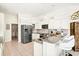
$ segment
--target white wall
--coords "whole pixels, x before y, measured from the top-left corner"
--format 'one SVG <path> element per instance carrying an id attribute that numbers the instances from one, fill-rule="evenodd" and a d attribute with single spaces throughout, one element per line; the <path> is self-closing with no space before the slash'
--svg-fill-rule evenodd
<path id="1" fill-rule="evenodd" d="M 70 6 L 66 5 L 58 5 L 60 6 L 55 6 L 54 10 L 51 12 L 49 10 L 49 14 L 48 12 L 47 14 L 36 17 L 32 17 L 32 15 L 24 14 L 19 14 L 18 17 L 19 30 L 20 32 L 18 33 L 19 35 L 19 43 L 21 39 L 20 37 L 21 37 L 21 28 L 20 29 L 21 24 L 27 24 L 28 25 L 33 23 L 34 25 L 35 23 L 35 28 L 37 29 L 41 29 L 41 25 L 44 24 L 48 24 L 49 25 L 49 29 L 68 29 L 70 35 L 70 22 L 72 22 L 72 20 L 70 18 L 72 14 L 78 10 L 79 10 L 79 6 L 75 5 L 77 6 L 69 5 Z M 65 7 L 65 8 L 64 9 L 64 7 Z"/>
<path id="2" fill-rule="evenodd" d="M 66 16 L 65 13 L 67 11 L 63 11 L 63 9 L 61 8 L 59 9 L 57 9 L 57 10 L 46 15 L 45 14 L 43 19 L 44 21 L 45 19 L 44 24 L 45 22 L 49 24 L 49 29 L 57 29 L 61 28 L 68 29 L 69 27 L 69 25 L 68 25 L 70 21 L 69 17 L 68 19 L 68 13 Z"/>
<path id="3" fill-rule="evenodd" d="M 18 16 L 18 37 L 19 41 L 17 42 L 21 42 L 21 25 L 31 25 L 36 23 L 37 19 L 34 17 L 31 16 L 33 15 L 19 13 Z"/>
<path id="4" fill-rule="evenodd" d="M 68 6 L 64 5 L 66 6 L 55 6 L 55 9 L 51 12 L 44 15 L 40 16 L 41 17 L 40 20 L 42 18 L 43 19 L 42 24 L 47 23 L 49 24 L 49 29 L 68 29 L 70 35 L 70 22 L 72 22 L 72 20 L 70 18 L 73 13 L 79 10 L 79 6 L 71 6 L 73 5 L 70 6 L 66 5 Z M 79 21 L 78 19 L 77 21 Z M 65 7 L 65 8 L 64 9 L 64 7 Z"/>
<path id="5" fill-rule="evenodd" d="M 10 29 L 9 30 L 5 30 L 5 40 L 6 42 L 11 41 L 11 24 L 17 24 L 17 16 L 15 15 L 9 14 L 5 14 L 5 24 L 9 24 L 10 25 Z"/>
<path id="6" fill-rule="evenodd" d="M 0 36 L 4 36 L 4 14 L 0 12 Z"/>

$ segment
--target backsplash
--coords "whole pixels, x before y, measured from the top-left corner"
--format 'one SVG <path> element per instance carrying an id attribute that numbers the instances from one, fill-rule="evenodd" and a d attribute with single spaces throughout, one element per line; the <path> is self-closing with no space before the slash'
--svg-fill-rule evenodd
<path id="1" fill-rule="evenodd" d="M 34 29 L 33 32 L 34 33 L 42 34 L 43 33 L 48 33 L 50 31 L 47 29 Z"/>
<path id="2" fill-rule="evenodd" d="M 41 33 L 45 33 L 48 34 L 46 33 L 50 34 L 51 32 L 56 33 L 64 33 L 62 34 L 67 35 L 69 30 L 67 29 L 35 29 L 34 28 L 33 33 L 43 34 Z"/>
<path id="3" fill-rule="evenodd" d="M 67 35 L 69 30 L 67 29 L 49 29 L 49 33 L 51 33 L 51 31 L 54 33 L 58 32 L 61 33 L 65 33 L 63 34 Z"/>

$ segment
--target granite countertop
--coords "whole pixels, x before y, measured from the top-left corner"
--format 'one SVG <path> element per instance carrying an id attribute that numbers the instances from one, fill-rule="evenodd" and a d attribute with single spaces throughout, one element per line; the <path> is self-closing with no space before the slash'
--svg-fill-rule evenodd
<path id="1" fill-rule="evenodd" d="M 55 34 L 43 33 L 44 34 L 42 35 L 41 35 L 42 33 L 39 35 L 43 36 L 41 37 L 40 37 L 37 39 L 36 39 L 32 41 L 40 42 L 44 42 L 55 43 L 59 41 L 60 39 L 61 41 L 61 34 L 59 33 Z M 35 33 L 34 32 L 34 34 L 35 34 Z"/>
<path id="2" fill-rule="evenodd" d="M 37 39 L 34 39 L 33 41 L 43 44 L 43 42 L 46 42 L 54 44 L 58 42 L 62 39 L 61 35 L 56 35 L 58 36 L 50 36 Z"/>
<path id="3" fill-rule="evenodd" d="M 49 43 L 55 44 L 57 42 L 49 41 L 48 39 L 43 39 L 43 42 L 48 42 Z M 58 41 L 57 41 L 58 42 Z"/>
<path id="4" fill-rule="evenodd" d="M 58 42 L 59 40 L 55 42 L 48 40 L 48 38 L 42 39 L 43 38 L 39 39 L 34 39 L 33 42 L 37 42 L 38 43 L 43 44 L 43 42 L 46 42 L 54 44 Z"/>
<path id="5" fill-rule="evenodd" d="M 42 44 L 43 44 L 43 40 L 39 38 L 40 39 L 34 39 L 31 41 L 36 42 Z"/>

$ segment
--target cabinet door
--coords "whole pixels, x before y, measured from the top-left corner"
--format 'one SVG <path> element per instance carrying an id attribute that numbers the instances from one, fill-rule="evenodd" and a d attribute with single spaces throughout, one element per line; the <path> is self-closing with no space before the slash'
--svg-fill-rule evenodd
<path id="1" fill-rule="evenodd" d="M 39 24 L 35 24 L 35 29 L 41 29 L 41 24 L 37 23 Z"/>
<path id="2" fill-rule="evenodd" d="M 58 49 L 57 51 L 58 48 L 54 45 L 56 44 L 47 43 L 47 56 L 57 56 L 58 54 Z"/>
<path id="3" fill-rule="evenodd" d="M 42 49 L 42 44 L 35 42 L 34 43 L 34 56 L 42 56 L 42 51 L 43 47 Z"/>
<path id="4" fill-rule="evenodd" d="M 43 42 L 43 56 L 47 56 L 47 42 Z"/>

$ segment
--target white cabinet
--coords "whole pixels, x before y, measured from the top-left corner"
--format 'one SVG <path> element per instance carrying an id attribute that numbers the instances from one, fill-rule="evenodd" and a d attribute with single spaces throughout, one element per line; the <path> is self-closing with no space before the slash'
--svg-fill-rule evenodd
<path id="1" fill-rule="evenodd" d="M 52 43 L 44 42 L 43 43 L 43 56 L 59 56 L 59 54 L 61 53 L 61 49 L 60 51 L 59 47 Z"/>
<path id="2" fill-rule="evenodd" d="M 43 42 L 43 44 L 36 42 L 34 42 L 34 56 L 59 56 L 62 51 L 60 48 L 59 50 L 59 48 L 56 44 L 48 42 Z"/>
<path id="3" fill-rule="evenodd" d="M 35 24 L 35 29 L 41 29 L 41 24 L 37 23 L 39 24 Z"/>
<path id="4" fill-rule="evenodd" d="M 43 56 L 47 56 L 47 43 L 45 42 L 43 42 Z"/>
<path id="5" fill-rule="evenodd" d="M 34 56 L 42 56 L 42 44 L 37 42 L 34 42 Z"/>
<path id="6" fill-rule="evenodd" d="M 35 34 L 37 33 L 33 34 L 35 33 L 32 34 L 32 39 L 39 39 L 40 38 L 40 34 Z"/>
<path id="7" fill-rule="evenodd" d="M 57 53 L 57 48 L 54 44 L 48 43 L 47 44 L 47 56 L 57 56 L 58 52 Z"/>
<path id="8" fill-rule="evenodd" d="M 34 42 L 34 56 L 59 56 L 62 50 L 58 48 L 60 47 L 56 46 L 56 44 L 51 43 L 47 42 L 43 42 L 43 44 L 37 43 L 39 42 Z"/>

